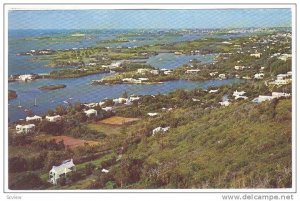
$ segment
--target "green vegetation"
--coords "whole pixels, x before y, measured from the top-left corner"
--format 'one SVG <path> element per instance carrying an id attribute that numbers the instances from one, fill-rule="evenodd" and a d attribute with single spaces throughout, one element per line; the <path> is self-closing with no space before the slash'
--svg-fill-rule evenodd
<path id="1" fill-rule="evenodd" d="M 10 126 L 9 135 L 9 159 L 10 189 L 112 189 L 117 188 L 130 189 L 178 188 L 292 188 L 292 98 L 278 98 L 257 104 L 250 101 L 260 95 L 269 95 L 273 92 L 292 93 L 292 84 L 281 86 L 267 86 L 267 80 L 273 80 L 277 74 L 291 71 L 291 58 L 284 61 L 273 55 L 278 52 L 289 54 L 290 39 L 281 38 L 281 43 L 265 43 L 266 39 L 273 37 L 269 34 L 235 38 L 224 44 L 224 39 L 207 38 L 189 41 L 132 48 L 106 48 L 98 47 L 57 51 L 49 57 L 51 66 L 75 66 L 77 68 L 51 72 L 50 77 L 54 78 L 77 77 L 114 70 L 115 74 L 104 78 L 104 82 L 111 84 L 122 83 L 124 78 L 148 78 L 147 83 L 153 83 L 175 79 L 198 80 L 218 78 L 209 74 L 213 72 L 224 73 L 228 78 L 245 76 L 253 78 L 255 73 L 264 73 L 264 80 L 250 80 L 236 84 L 209 88 L 205 90 L 199 88 L 190 91 L 178 89 L 167 94 L 143 95 L 129 105 L 117 104 L 111 99 L 107 99 L 103 105 L 93 107 L 98 114 L 89 117 L 83 112 L 90 107 L 77 103 L 59 107 L 48 111 L 48 115 L 63 115 L 62 120 L 55 122 L 35 122 L 36 130 L 34 134 L 17 134 Z M 200 54 L 219 53 L 214 63 L 209 64 L 193 61 L 174 70 L 168 75 L 160 71 L 152 73 L 155 68 L 146 64 L 123 61 L 121 66 L 111 68 L 106 66 L 118 60 L 140 58 L 147 58 L 160 52 L 177 52 L 185 54 L 194 54 L 196 49 Z M 57 186 L 50 186 L 45 183 L 48 177 L 48 173 L 53 165 L 59 165 L 63 160 L 73 158 L 77 171 L 69 174 L 60 180 Z M 38 138 L 51 135 L 72 138 L 68 141 L 81 140 L 82 145 L 72 147 L 64 145 L 64 141 L 46 140 L 42 141 Z M 139 120 L 126 125 L 106 125 L 103 120 L 110 117 L 121 118 L 138 118 Z M 246 91 L 247 100 L 234 99 L 232 92 L 236 91 Z M 170 127 L 166 132 L 152 132 L 159 127 Z M 219 103 L 227 98 L 231 105 L 224 107 Z M 113 111 L 107 112 L 101 108 L 112 105 Z M 198 69 L 199 73 L 185 73 L 190 69 Z M 261 52 L 260 57 L 252 57 L 250 53 Z M 131 95 L 124 90 L 122 98 L 127 98 Z M 246 67 L 240 70 L 234 69 L 236 65 Z M 93 140 L 94 145 L 82 140 Z M 158 113 L 150 117 L 148 113 Z M 146 69 L 143 73 L 137 69 Z M 170 37 L 178 33 L 170 33 Z M 29 180 L 26 186 L 25 179 Z M 212 94 L 209 90 L 215 90 Z"/>
<path id="2" fill-rule="evenodd" d="M 61 89 L 66 87 L 66 85 L 46 85 L 48 86 L 43 86 L 38 89 L 42 90 L 54 90 Z"/>

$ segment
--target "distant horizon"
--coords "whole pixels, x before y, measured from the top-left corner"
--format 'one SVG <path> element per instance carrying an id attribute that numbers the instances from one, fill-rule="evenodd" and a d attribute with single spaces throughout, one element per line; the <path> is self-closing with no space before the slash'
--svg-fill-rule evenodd
<path id="1" fill-rule="evenodd" d="M 190 10 L 186 9 L 166 9 L 158 10 L 160 9 L 146 10 L 148 9 L 130 10 L 115 9 L 109 10 L 105 9 L 69 10 L 10 10 L 8 13 L 8 30 L 28 30 L 32 29 L 45 30 L 70 30 L 75 29 L 96 30 L 105 29 L 109 30 L 116 29 L 200 29 L 228 29 L 251 28 L 291 27 L 292 18 L 291 9 L 260 8 L 256 9 L 194 9 Z"/>
<path id="2" fill-rule="evenodd" d="M 206 29 L 210 30 L 214 30 L 221 29 L 219 30 L 231 29 L 229 30 L 236 29 L 257 29 L 261 28 L 265 29 L 280 28 L 292 28 L 292 26 L 275 26 L 271 27 L 241 27 L 223 28 L 184 28 L 145 28 L 87 28 L 89 29 L 83 28 L 74 28 L 68 29 L 60 28 L 52 29 L 54 28 L 44 29 L 32 29 L 34 28 L 26 29 L 22 28 L 16 29 L 8 29 L 12 31 L 19 30 L 79 30 L 77 31 L 84 30 L 185 30 L 183 29 L 192 30 L 197 30 L 197 29 L 201 30 Z"/>

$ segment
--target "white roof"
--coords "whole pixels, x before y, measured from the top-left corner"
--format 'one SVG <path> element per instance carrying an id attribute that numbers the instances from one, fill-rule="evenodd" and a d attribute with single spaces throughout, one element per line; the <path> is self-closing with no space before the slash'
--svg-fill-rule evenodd
<path id="1" fill-rule="evenodd" d="M 150 116 L 157 116 L 159 114 L 157 113 L 146 113 Z"/>
<path id="2" fill-rule="evenodd" d="M 34 120 L 41 119 L 43 118 L 41 117 L 36 115 L 32 117 L 26 117 L 26 121 Z"/>
<path id="3" fill-rule="evenodd" d="M 59 166 L 53 166 L 51 170 L 49 171 L 55 173 L 56 173 L 56 177 L 59 177 L 59 175 L 70 172 L 71 170 L 69 169 L 75 166 L 73 162 L 73 159 L 69 159 L 71 160 L 67 160 L 63 161 L 61 165 Z"/>
<path id="4" fill-rule="evenodd" d="M 89 114 L 97 113 L 98 112 L 94 109 L 90 109 L 85 111 L 84 112 L 84 113 Z"/>
<path id="5" fill-rule="evenodd" d="M 29 124 L 25 125 L 17 125 L 16 128 L 27 128 L 28 129 L 36 127 L 35 126 L 35 124 Z"/>
<path id="6" fill-rule="evenodd" d="M 236 90 L 235 92 L 234 90 L 233 96 L 241 96 L 245 94 L 247 92 L 243 91 L 240 91 L 240 92 Z"/>
<path id="7" fill-rule="evenodd" d="M 106 111 L 111 111 L 112 109 L 112 107 L 104 107 L 106 108 L 101 108 Z"/>
<path id="8" fill-rule="evenodd" d="M 54 115 L 56 116 L 46 116 L 46 118 L 60 118 L 62 116 L 58 115 Z"/>

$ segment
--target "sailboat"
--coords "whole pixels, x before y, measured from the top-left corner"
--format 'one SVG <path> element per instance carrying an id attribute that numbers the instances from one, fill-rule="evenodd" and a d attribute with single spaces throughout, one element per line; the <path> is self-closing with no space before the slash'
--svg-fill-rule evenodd
<path id="1" fill-rule="evenodd" d="M 35 99 L 34 106 L 37 107 L 36 98 Z"/>
<path id="2" fill-rule="evenodd" d="M 19 103 L 18 108 L 22 108 L 20 100 Z"/>

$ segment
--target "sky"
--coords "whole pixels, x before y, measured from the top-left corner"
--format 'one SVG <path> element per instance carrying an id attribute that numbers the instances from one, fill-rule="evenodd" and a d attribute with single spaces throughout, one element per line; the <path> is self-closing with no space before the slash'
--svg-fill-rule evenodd
<path id="1" fill-rule="evenodd" d="M 146 10 L 90 10 L 19 10 L 9 11 L 8 16 L 8 28 L 11 29 L 157 29 L 200 28 L 232 28 L 257 27 L 291 26 L 291 9 L 273 9 L 224 9 L 202 10 L 172 10 L 168 9 Z"/>

